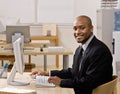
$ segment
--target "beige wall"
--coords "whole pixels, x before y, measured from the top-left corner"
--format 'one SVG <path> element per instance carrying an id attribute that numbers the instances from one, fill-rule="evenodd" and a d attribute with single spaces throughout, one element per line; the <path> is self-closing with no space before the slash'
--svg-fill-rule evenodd
<path id="1" fill-rule="evenodd" d="M 67 16 L 69 17 L 62 17 L 62 12 L 60 16 L 63 23 L 58 23 L 58 34 L 60 42 L 60 46 L 61 45 L 67 48 L 71 48 L 73 52 L 74 52 L 76 48 L 78 45 L 75 40 L 72 34 L 73 33 L 72 26 L 72 20 L 74 20 L 75 19 L 70 20 L 70 22 L 68 23 L 66 19 L 70 17 L 68 16 L 72 16 L 74 18 L 79 15 L 83 15 L 83 14 L 87 15 L 91 17 L 93 21 L 95 31 L 94 32 L 96 35 L 96 10 L 100 8 L 100 0 L 71 0 L 75 2 L 73 2 L 73 6 L 70 7 L 74 8 L 70 10 L 73 14 Z M 0 12 L 0 17 L 8 17 L 10 21 L 11 17 L 20 18 L 20 22 L 28 23 L 29 22 L 34 22 L 35 19 L 34 16 L 35 18 L 34 11 L 35 13 L 34 8 L 35 8 L 33 2 L 34 4 L 33 0 L 9 0 L 11 1 L 5 0 L 0 0 L 0 7 L 1 5 Z M 42 65 L 43 63 L 43 56 L 32 56 L 32 62 L 36 64 L 37 65 Z M 49 60 L 48 64 L 52 65 L 55 64 L 55 58 L 56 57 L 52 56 L 53 60 L 51 60 L 51 56 L 48 56 L 48 62 Z M 72 64 L 72 60 L 73 62 L 72 58 L 73 59 L 71 55 L 70 57 L 70 67 Z M 61 60 L 60 58 L 60 65 L 62 65 L 62 56 L 60 56 Z M 15 8 L 14 5 L 14 4 L 16 4 Z M 55 13 L 54 16 L 55 17 L 56 17 Z M 56 11 L 58 12 L 57 9 Z M 67 23 L 69 24 L 65 24 L 66 23 Z M 28 5 L 29 3 L 29 7 Z M 19 8 L 19 12 L 18 10 Z M 44 12 L 43 10 L 42 12 Z M 15 3 L 12 3 L 13 2 Z M 64 21 L 66 22 L 63 22 Z"/>

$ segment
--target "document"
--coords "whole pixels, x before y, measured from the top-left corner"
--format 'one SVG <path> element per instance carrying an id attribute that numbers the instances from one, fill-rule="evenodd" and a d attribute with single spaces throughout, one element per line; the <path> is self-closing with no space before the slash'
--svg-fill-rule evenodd
<path id="1" fill-rule="evenodd" d="M 0 88 L 0 92 L 2 92 L 7 94 L 11 93 L 10 94 L 14 93 L 14 94 L 18 93 L 16 94 L 29 94 L 27 93 L 32 94 L 37 94 L 36 91 L 36 90 L 25 89 L 21 89 L 13 87 L 7 87 L 3 88 Z"/>
<path id="2" fill-rule="evenodd" d="M 36 76 L 36 85 L 39 86 L 51 87 L 55 87 L 55 84 L 51 83 L 48 82 L 48 80 L 49 76 Z"/>

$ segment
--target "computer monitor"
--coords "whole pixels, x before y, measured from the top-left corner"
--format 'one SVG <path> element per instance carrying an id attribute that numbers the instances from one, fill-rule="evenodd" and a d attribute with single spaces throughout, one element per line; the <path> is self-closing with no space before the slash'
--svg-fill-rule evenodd
<path id="1" fill-rule="evenodd" d="M 23 81 L 23 79 L 19 80 L 15 79 L 16 72 L 21 73 L 19 74 L 23 74 L 25 66 L 24 60 L 23 57 L 24 59 L 23 48 L 23 43 L 24 43 L 22 38 L 18 38 L 14 43 L 13 41 L 13 52 L 15 57 L 15 61 L 12 68 L 7 80 L 8 82 L 8 84 L 13 85 L 27 85 L 30 83 L 27 81 Z"/>
<path id="2" fill-rule="evenodd" d="M 15 41 L 16 40 L 12 40 L 12 36 L 16 36 L 14 35 L 21 34 L 22 35 L 25 43 L 29 43 L 31 41 L 30 36 L 30 26 L 28 25 L 8 25 L 10 26 L 6 26 L 6 41 L 7 43 L 11 43 Z M 20 36 L 19 35 L 15 37 L 17 38 L 16 39 Z"/>

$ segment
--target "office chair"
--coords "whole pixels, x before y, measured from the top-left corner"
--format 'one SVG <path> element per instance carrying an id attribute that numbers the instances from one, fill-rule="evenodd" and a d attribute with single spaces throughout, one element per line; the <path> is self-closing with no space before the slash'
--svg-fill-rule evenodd
<path id="1" fill-rule="evenodd" d="M 92 94 L 118 94 L 116 93 L 117 91 L 117 87 L 116 89 L 118 78 L 118 76 L 114 75 L 113 78 L 113 80 L 104 84 L 103 84 L 99 86 L 93 90 Z"/>

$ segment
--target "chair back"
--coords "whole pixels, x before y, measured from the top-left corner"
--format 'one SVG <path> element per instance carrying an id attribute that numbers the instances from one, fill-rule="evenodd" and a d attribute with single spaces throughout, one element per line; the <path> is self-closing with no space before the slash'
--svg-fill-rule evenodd
<path id="1" fill-rule="evenodd" d="M 117 91 L 116 86 L 117 86 L 118 76 L 114 75 L 113 78 L 113 80 L 104 84 L 101 85 L 94 89 L 93 90 L 92 94 L 116 94 Z"/>

